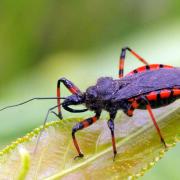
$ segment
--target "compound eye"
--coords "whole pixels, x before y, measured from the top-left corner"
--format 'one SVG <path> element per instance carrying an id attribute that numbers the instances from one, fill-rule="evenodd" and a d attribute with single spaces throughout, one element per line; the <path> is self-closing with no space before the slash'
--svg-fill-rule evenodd
<path id="1" fill-rule="evenodd" d="M 88 99 L 93 99 L 97 98 L 97 91 L 93 88 L 89 88 L 86 93 Z"/>

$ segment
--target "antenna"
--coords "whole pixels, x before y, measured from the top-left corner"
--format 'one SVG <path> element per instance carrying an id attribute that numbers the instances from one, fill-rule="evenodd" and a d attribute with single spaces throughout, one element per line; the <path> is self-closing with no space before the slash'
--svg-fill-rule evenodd
<path id="1" fill-rule="evenodd" d="M 43 131 L 44 131 L 47 120 L 50 112 L 54 109 L 62 105 L 63 104 L 59 104 L 59 105 L 54 106 L 48 110 L 48 111 L 45 118 L 42 129 L 40 132 L 40 135 L 39 133 L 38 137 L 34 151 L 34 155 L 36 153 L 40 139 L 41 136 Z"/>
<path id="2" fill-rule="evenodd" d="M 64 97 L 59 98 L 61 97 L 34 97 L 36 98 L 32 98 L 30 99 L 25 101 L 18 104 L 7 106 L 1 109 L 0 110 L 1 111 L 6 110 L 4 109 L 9 109 L 10 108 L 19 106 L 27 103 L 34 100 L 45 100 L 58 99 L 67 99 Z"/>

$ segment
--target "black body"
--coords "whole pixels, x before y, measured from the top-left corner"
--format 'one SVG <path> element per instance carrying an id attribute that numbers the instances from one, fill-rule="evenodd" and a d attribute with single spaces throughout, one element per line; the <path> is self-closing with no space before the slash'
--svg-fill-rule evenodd
<path id="1" fill-rule="evenodd" d="M 103 77 L 98 79 L 96 85 L 88 88 L 85 93 L 80 96 L 76 95 L 69 96 L 67 100 L 65 100 L 63 104 L 73 105 L 80 104 L 84 103 L 88 110 L 97 112 L 98 111 L 105 110 L 109 112 L 116 111 L 120 109 L 126 111 L 129 107 L 130 104 L 128 100 L 132 98 L 136 97 L 140 95 L 145 95 L 150 92 L 165 89 L 170 89 L 174 87 L 180 87 L 180 68 L 173 68 L 171 69 L 162 69 L 150 71 L 147 71 L 133 75 L 126 76 L 123 78 L 114 80 L 113 78 L 109 77 Z M 170 98 L 172 101 L 179 97 Z M 145 108 L 141 106 L 142 110 Z M 161 106 L 157 106 L 156 108 Z"/>
<path id="2" fill-rule="evenodd" d="M 159 136 L 161 141 L 166 149 L 167 146 L 152 111 L 152 108 L 158 108 L 167 105 L 171 103 L 180 97 L 180 68 L 176 68 L 164 65 L 154 64 L 156 65 L 147 65 L 133 71 L 134 72 L 119 79 L 114 79 L 110 77 L 103 77 L 98 79 L 96 85 L 92 86 L 87 89 L 85 93 L 82 93 L 79 89 L 65 100 L 62 104 L 65 110 L 76 113 L 81 112 L 88 110 L 95 112 L 95 116 L 84 120 L 78 123 L 73 127 L 72 132 L 72 136 L 74 144 L 79 155 L 76 157 L 83 157 L 76 139 L 75 134 L 77 131 L 87 127 L 97 121 L 100 117 L 102 110 L 109 112 L 110 118 L 108 121 L 108 126 L 111 133 L 113 150 L 114 156 L 114 160 L 117 153 L 115 140 L 114 129 L 114 120 L 116 116 L 118 110 L 121 110 L 129 116 L 133 116 L 134 109 L 147 109 Z M 79 104 L 84 104 L 87 109 L 78 110 L 72 109 L 68 106 L 73 105 L 77 105 Z M 69 88 L 71 92 L 77 89 L 73 84 L 67 88 Z M 120 71 L 121 76 L 123 71 Z M 69 83 L 63 83 L 67 85 Z"/>

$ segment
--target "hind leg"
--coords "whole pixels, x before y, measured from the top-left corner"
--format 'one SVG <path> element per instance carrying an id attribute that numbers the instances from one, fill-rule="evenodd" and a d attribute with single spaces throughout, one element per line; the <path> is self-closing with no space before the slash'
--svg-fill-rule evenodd
<path id="1" fill-rule="evenodd" d="M 119 62 L 119 78 L 122 78 L 124 73 L 124 65 L 126 53 L 127 50 L 133 55 L 140 61 L 144 64 L 147 65 L 148 65 L 147 61 L 145 60 L 135 52 L 131 49 L 128 47 L 126 47 L 122 49 Z"/>
<path id="2" fill-rule="evenodd" d="M 152 120 L 155 127 L 162 143 L 163 143 L 164 147 L 167 148 L 167 146 L 161 132 L 159 127 L 156 121 L 154 114 L 153 114 L 151 106 L 148 100 L 145 96 L 139 96 L 139 97 L 134 99 L 131 103 L 130 107 L 129 108 L 125 113 L 129 116 L 132 117 L 133 115 L 134 110 L 138 108 L 141 104 L 141 106 L 145 106 L 145 107 L 149 114 L 151 119 Z"/>

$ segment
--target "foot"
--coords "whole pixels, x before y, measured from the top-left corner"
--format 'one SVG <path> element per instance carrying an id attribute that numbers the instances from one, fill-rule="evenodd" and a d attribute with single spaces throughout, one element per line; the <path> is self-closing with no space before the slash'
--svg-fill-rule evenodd
<path id="1" fill-rule="evenodd" d="M 166 150 L 168 147 L 166 144 L 166 143 L 163 138 L 161 138 L 161 142 L 162 142 Z"/>
<path id="2" fill-rule="evenodd" d="M 84 156 L 81 152 L 79 155 L 74 157 L 74 161 L 75 160 L 78 158 L 83 158 Z"/>
<path id="3" fill-rule="evenodd" d="M 63 117 L 61 113 L 57 114 L 56 112 L 52 111 L 50 112 L 54 114 L 61 120 L 63 119 Z"/>
<path id="4" fill-rule="evenodd" d="M 114 162 L 117 154 L 117 153 L 115 150 L 113 160 Z"/>

